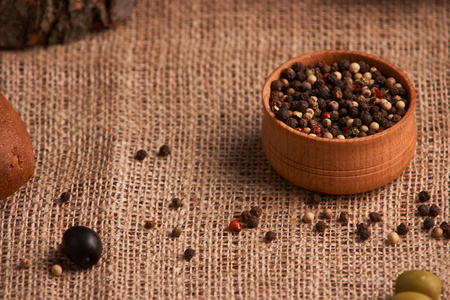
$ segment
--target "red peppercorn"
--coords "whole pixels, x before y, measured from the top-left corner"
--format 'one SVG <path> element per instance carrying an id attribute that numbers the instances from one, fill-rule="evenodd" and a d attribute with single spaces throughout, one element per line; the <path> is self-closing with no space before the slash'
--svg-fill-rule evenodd
<path id="1" fill-rule="evenodd" d="M 347 125 L 346 127 L 343 127 L 342 130 L 344 132 L 346 132 L 348 129 Z"/>
<path id="2" fill-rule="evenodd" d="M 329 74 L 330 73 L 324 73 L 323 78 L 325 80 Z"/>
<path id="3" fill-rule="evenodd" d="M 324 112 L 321 117 L 323 119 L 324 119 L 328 118 L 328 120 L 331 116 L 330 112 Z"/>
<path id="4" fill-rule="evenodd" d="M 378 92 L 376 95 L 377 97 L 382 99 L 383 97 L 384 99 L 384 96 L 382 92 Z"/>
<path id="5" fill-rule="evenodd" d="M 376 95 L 379 91 L 380 90 L 376 87 L 374 87 L 371 89 L 371 93 L 374 95 Z"/>
<path id="6" fill-rule="evenodd" d="M 321 129 L 319 126 L 314 126 L 312 129 L 312 133 L 316 134 L 320 133 Z"/>
<path id="7" fill-rule="evenodd" d="M 360 86 L 358 84 L 354 84 L 354 90 L 356 93 L 360 93 L 361 91 Z"/>
<path id="8" fill-rule="evenodd" d="M 240 232 L 242 229 L 242 225 L 239 221 L 235 220 L 234 220 L 230 222 L 229 227 L 229 231 L 234 232 Z"/>

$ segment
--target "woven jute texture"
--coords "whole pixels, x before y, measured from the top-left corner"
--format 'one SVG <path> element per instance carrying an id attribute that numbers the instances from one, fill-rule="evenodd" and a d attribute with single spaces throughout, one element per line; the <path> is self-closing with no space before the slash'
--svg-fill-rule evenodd
<path id="1" fill-rule="evenodd" d="M 0 55 L 0 90 L 11 102 L 26 124 L 35 148 L 36 164 L 35 176 L 15 194 L 0 203 L 1 234 L 0 298 L 16 299 L 388 299 L 394 292 L 395 279 L 401 272 L 411 269 L 426 269 L 438 275 L 444 284 L 441 299 L 450 299 L 450 267 L 449 240 L 433 238 L 421 228 L 423 218 L 416 215 L 418 193 L 426 189 L 443 212 L 436 221 L 450 220 L 449 152 L 450 110 L 450 5 L 448 1 L 302 1 L 153 0 L 140 2 L 129 20 L 115 29 L 93 34 L 75 43 L 16 51 L 2 51 Z M 325 49 L 347 49 L 367 52 L 392 62 L 406 72 L 416 87 L 418 98 L 416 116 L 418 137 L 415 157 L 399 178 L 377 190 L 350 196 L 323 196 L 318 206 L 309 202 L 310 193 L 287 182 L 272 169 L 265 157 L 260 141 L 262 116 L 261 91 L 265 79 L 272 70 L 288 59 L 305 53 Z M 104 253 L 98 264 L 89 270 L 79 270 L 57 251 L 64 230 L 75 224 L 93 227 L 103 239 Z M 257 205 L 264 209 L 257 229 L 246 229 L 237 235 L 230 234 L 226 228 L 236 214 Z M 330 208 L 334 214 L 324 235 L 315 232 L 312 224 L 302 223 L 301 217 L 309 209 L 318 217 L 323 208 Z M 355 233 L 356 223 L 367 221 L 369 212 L 382 212 L 383 222 L 371 226 L 372 237 L 361 243 Z M 385 237 L 402 222 L 410 226 L 410 232 L 396 245 L 389 245 Z M 350 212 L 350 224 L 342 225 L 335 220 L 341 210 Z M 65 270 L 61 277 L 51 276 L 50 269 L 54 263 L 61 263 Z M 277 232 L 277 240 L 266 244 L 262 238 L 268 229 Z M 156 156 L 162 144 L 171 146 L 172 154 L 167 157 Z M 168 206 L 174 197 L 182 198 L 184 206 L 176 211 Z M 183 258 L 184 250 L 190 246 L 197 251 L 191 262 Z M 178 238 L 168 237 L 174 226 L 182 226 L 185 232 Z M 147 149 L 150 155 L 143 161 L 134 160 L 138 149 Z M 22 257 L 29 257 L 33 263 L 28 270 L 17 266 Z M 59 198 L 63 191 L 71 192 L 71 200 L 62 204 Z M 145 229 L 144 223 L 152 219 L 159 224 L 155 229 Z"/>

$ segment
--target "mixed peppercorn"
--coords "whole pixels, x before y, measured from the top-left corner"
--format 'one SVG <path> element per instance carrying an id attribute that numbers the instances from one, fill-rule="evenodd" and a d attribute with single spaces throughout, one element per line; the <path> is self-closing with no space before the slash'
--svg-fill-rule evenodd
<path id="1" fill-rule="evenodd" d="M 280 78 L 271 82 L 270 107 L 276 118 L 293 128 L 304 133 L 319 137 L 344 139 L 369 136 L 389 128 L 402 119 L 406 112 L 408 107 L 407 93 L 403 86 L 391 77 L 386 77 L 375 68 L 362 61 L 352 63 L 345 59 L 331 65 L 321 62 L 316 66 L 306 66 L 298 61 L 290 67 L 281 71 Z"/>

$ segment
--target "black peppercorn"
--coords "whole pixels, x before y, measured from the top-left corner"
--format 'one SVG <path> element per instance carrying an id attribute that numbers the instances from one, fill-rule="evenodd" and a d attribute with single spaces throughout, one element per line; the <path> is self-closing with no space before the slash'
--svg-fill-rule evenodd
<path id="1" fill-rule="evenodd" d="M 157 225 L 158 224 L 154 221 L 148 221 L 144 224 L 145 228 L 150 229 L 152 229 L 156 227 Z"/>
<path id="2" fill-rule="evenodd" d="M 446 231 L 450 231 L 450 224 L 444 221 L 440 224 L 440 228 L 442 228 L 444 232 Z"/>
<path id="3" fill-rule="evenodd" d="M 350 65 L 350 61 L 346 59 L 342 59 L 338 64 L 338 67 L 339 71 L 344 72 L 342 71 L 348 70 L 348 69 Z"/>
<path id="4" fill-rule="evenodd" d="M 338 220 L 340 222 L 344 223 L 348 223 L 349 221 L 349 214 L 346 212 L 341 212 L 340 216 Z"/>
<path id="5" fill-rule="evenodd" d="M 169 155 L 171 152 L 171 151 L 168 145 L 162 145 L 159 150 L 159 156 L 165 157 Z"/>
<path id="6" fill-rule="evenodd" d="M 281 91 L 283 87 L 284 83 L 279 80 L 274 80 L 273 82 L 272 80 L 271 87 L 271 91 Z"/>
<path id="7" fill-rule="evenodd" d="M 305 67 L 303 63 L 299 62 L 295 62 L 292 66 L 292 69 L 297 72 L 300 72 L 305 70 Z"/>
<path id="8" fill-rule="evenodd" d="M 401 224 L 397 226 L 397 233 L 400 235 L 406 235 L 408 233 L 409 229 L 404 223 L 401 223 Z"/>
<path id="9" fill-rule="evenodd" d="M 370 220 L 375 223 L 383 221 L 382 220 L 382 218 L 380 213 L 375 212 L 371 212 L 369 215 Z"/>
<path id="10" fill-rule="evenodd" d="M 369 227 L 365 224 L 363 223 L 359 223 L 355 226 L 357 227 L 357 232 L 359 233 L 364 230 L 367 230 L 368 228 Z"/>
<path id="11" fill-rule="evenodd" d="M 184 255 L 185 259 L 187 260 L 191 260 L 194 256 L 196 251 L 194 249 L 190 248 L 189 248 L 185 250 Z"/>
<path id="12" fill-rule="evenodd" d="M 295 127 L 296 129 L 298 125 L 298 121 L 294 118 L 288 118 L 285 122 L 286 125 L 290 126 L 290 127 L 295 129 Z"/>
<path id="13" fill-rule="evenodd" d="M 281 107 L 276 114 L 276 116 L 279 120 L 284 121 L 288 120 L 290 117 L 289 110 L 285 107 Z"/>
<path id="14" fill-rule="evenodd" d="M 428 216 L 429 210 L 428 206 L 424 204 L 422 204 L 417 207 L 417 211 L 420 216 Z"/>
<path id="15" fill-rule="evenodd" d="M 327 226 L 325 222 L 321 221 L 320 221 L 316 223 L 315 228 L 317 232 L 322 233 L 325 231 L 328 226 Z"/>
<path id="16" fill-rule="evenodd" d="M 335 122 L 339 120 L 340 117 L 339 112 L 338 112 L 334 110 L 332 112 L 331 110 L 330 117 L 331 121 Z"/>
<path id="17" fill-rule="evenodd" d="M 252 207 L 250 211 L 251 215 L 252 215 L 259 218 L 262 214 L 262 209 L 260 208 L 261 207 L 256 206 Z"/>
<path id="18" fill-rule="evenodd" d="M 276 233 L 272 231 L 267 231 L 269 232 L 266 232 L 265 236 L 265 240 L 268 242 L 270 242 L 274 240 L 275 240 L 276 236 Z"/>
<path id="19" fill-rule="evenodd" d="M 368 112 L 370 109 L 370 104 L 368 102 L 362 101 L 359 104 L 359 108 L 361 112 Z"/>
<path id="20" fill-rule="evenodd" d="M 435 221 L 431 218 L 426 218 L 423 223 L 423 228 L 427 230 L 428 230 L 434 227 L 435 223 Z"/>
<path id="21" fill-rule="evenodd" d="M 353 122 L 352 126 L 356 127 L 360 128 L 359 127 L 363 125 L 362 122 L 362 120 L 358 118 L 355 118 Z"/>
<path id="22" fill-rule="evenodd" d="M 331 73 L 326 77 L 326 81 L 328 84 L 335 85 L 336 85 L 339 80 L 338 79 L 336 74 L 332 73 Z"/>
<path id="23" fill-rule="evenodd" d="M 61 201 L 63 202 L 67 202 L 69 201 L 71 196 L 69 192 L 63 192 L 60 197 Z"/>
<path id="24" fill-rule="evenodd" d="M 359 235 L 361 239 L 362 240 L 364 241 L 370 238 L 371 234 L 369 230 L 368 229 L 364 229 L 360 231 L 359 234 Z"/>
<path id="25" fill-rule="evenodd" d="M 251 216 L 252 218 L 252 213 L 251 215 L 250 211 L 246 210 L 242 212 L 240 216 L 240 221 L 243 223 L 247 222 L 250 218 Z"/>
<path id="26" fill-rule="evenodd" d="M 296 73 L 296 75 L 295 79 L 300 81 L 303 82 L 305 81 L 307 77 L 306 74 L 302 71 L 300 71 Z"/>
<path id="27" fill-rule="evenodd" d="M 356 107 L 350 107 L 349 110 L 349 115 L 353 118 L 355 118 L 359 116 L 360 114 L 360 112 L 358 108 Z"/>
<path id="28" fill-rule="evenodd" d="M 301 86 L 301 91 L 306 92 L 306 91 L 310 91 L 312 87 L 310 83 L 306 81 L 304 81 Z"/>
<path id="29" fill-rule="evenodd" d="M 289 80 L 293 80 L 295 78 L 296 74 L 296 72 L 291 68 L 287 68 L 283 70 L 282 71 L 280 75 L 281 77 L 286 79 Z"/>
<path id="30" fill-rule="evenodd" d="M 422 203 L 427 201 L 430 200 L 431 196 L 430 195 L 427 191 L 421 191 L 418 196 L 419 201 L 422 202 Z"/>
<path id="31" fill-rule="evenodd" d="M 175 209 L 177 209 L 183 206 L 182 200 L 178 198 L 173 198 L 172 200 L 171 207 Z"/>
<path id="32" fill-rule="evenodd" d="M 255 228 L 259 225 L 259 221 L 258 217 L 257 217 L 253 215 L 249 217 L 245 223 L 246 227 L 249 228 Z"/>
<path id="33" fill-rule="evenodd" d="M 297 80 L 294 80 L 294 81 L 290 83 L 290 87 L 297 91 L 299 91 L 301 87 L 301 83 L 302 85 L 301 81 Z"/>
<path id="34" fill-rule="evenodd" d="M 138 150 L 135 156 L 135 159 L 141 161 L 145 159 L 148 154 L 146 150 L 142 149 L 140 150 Z"/>
<path id="35" fill-rule="evenodd" d="M 438 216 L 441 212 L 441 211 L 440 207 L 434 204 L 433 203 L 430 207 L 429 212 L 429 216 L 434 217 Z"/>

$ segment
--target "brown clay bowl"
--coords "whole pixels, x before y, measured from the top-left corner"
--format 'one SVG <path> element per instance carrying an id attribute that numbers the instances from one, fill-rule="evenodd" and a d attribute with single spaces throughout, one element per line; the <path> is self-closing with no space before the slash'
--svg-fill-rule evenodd
<path id="1" fill-rule="evenodd" d="M 416 93 L 411 81 L 404 72 L 392 64 L 378 57 L 360 52 L 341 50 L 328 50 L 306 54 L 295 58 L 284 63 L 271 73 L 263 86 L 262 97 L 264 112 L 262 130 L 262 144 L 266 157 L 274 169 L 284 178 L 294 184 L 311 191 L 329 194 L 350 194 L 368 191 L 383 186 L 399 176 L 409 164 L 414 154 L 416 145 L 416 129 L 414 115 L 416 104 Z M 282 122 L 276 119 L 269 106 L 270 86 L 272 81 L 278 79 L 282 70 L 290 66 L 295 62 L 301 62 L 306 65 L 316 65 L 321 61 L 331 64 L 345 58 L 352 62 L 361 60 L 377 68 L 384 76 L 393 77 L 406 89 L 409 106 L 407 111 L 400 121 L 390 128 L 370 136 L 343 140 L 322 138 L 311 136 L 293 129 Z"/>

